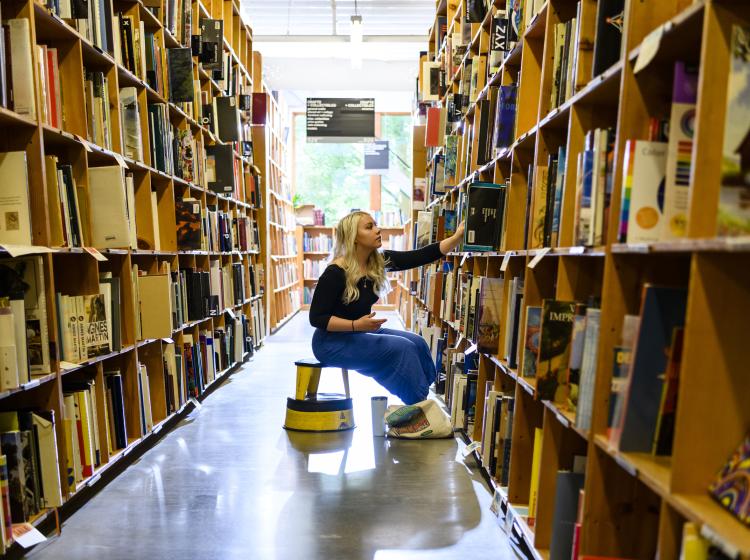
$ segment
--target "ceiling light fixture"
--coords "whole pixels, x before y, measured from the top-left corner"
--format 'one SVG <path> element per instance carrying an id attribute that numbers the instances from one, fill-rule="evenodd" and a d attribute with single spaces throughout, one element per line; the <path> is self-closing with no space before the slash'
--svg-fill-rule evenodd
<path id="1" fill-rule="evenodd" d="M 363 31 L 363 23 L 362 16 L 358 14 L 357 3 L 355 0 L 355 11 L 351 18 L 350 43 L 351 41 L 351 59 L 352 67 L 359 70 L 362 66 L 362 53 Z"/>

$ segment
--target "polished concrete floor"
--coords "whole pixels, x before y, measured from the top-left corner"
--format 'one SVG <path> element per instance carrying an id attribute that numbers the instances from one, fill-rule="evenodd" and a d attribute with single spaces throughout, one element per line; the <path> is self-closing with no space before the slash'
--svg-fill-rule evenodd
<path id="1" fill-rule="evenodd" d="M 452 439 L 424 441 L 389 440 L 372 437 L 368 397 L 384 392 L 374 381 L 357 374 L 351 375 L 357 429 L 344 435 L 293 434 L 282 429 L 286 397 L 294 392 L 294 359 L 310 355 L 311 330 L 305 313 L 300 313 L 276 335 L 269 338 L 261 351 L 158 444 L 65 522 L 62 532 L 27 555 L 34 559 L 315 559 L 369 560 L 514 558 L 510 546 L 489 509 L 491 497 L 471 458 L 465 462 L 460 451 L 464 444 Z M 340 377 L 334 369 L 323 375 L 321 390 L 340 390 Z M 402 328 L 396 315 L 388 313 L 388 327 Z"/>

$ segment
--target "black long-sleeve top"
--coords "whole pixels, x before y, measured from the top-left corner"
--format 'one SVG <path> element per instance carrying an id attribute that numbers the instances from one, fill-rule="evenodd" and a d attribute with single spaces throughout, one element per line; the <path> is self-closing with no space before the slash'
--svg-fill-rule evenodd
<path id="1" fill-rule="evenodd" d="M 356 320 L 370 313 L 373 304 L 378 300 L 378 296 L 375 292 L 372 280 L 366 277 L 362 277 L 357 284 L 360 294 L 358 299 L 348 304 L 344 304 L 342 300 L 346 284 L 346 278 L 344 269 L 335 264 L 330 264 L 321 275 L 315 288 L 309 314 L 310 324 L 315 327 L 326 330 L 330 318 L 334 316 L 349 320 Z M 387 271 L 400 271 L 418 267 L 432 262 L 443 257 L 438 243 L 434 243 L 413 251 L 383 251 Z"/>

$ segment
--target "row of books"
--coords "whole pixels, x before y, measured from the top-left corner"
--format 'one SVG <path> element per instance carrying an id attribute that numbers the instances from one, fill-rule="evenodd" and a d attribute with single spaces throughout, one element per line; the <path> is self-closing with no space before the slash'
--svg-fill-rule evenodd
<path id="1" fill-rule="evenodd" d="M 303 275 L 304 279 L 308 280 L 313 279 L 318 279 L 323 272 L 329 264 L 328 260 L 314 259 L 305 259 L 303 262 Z"/>
<path id="2" fill-rule="evenodd" d="M 278 201 L 274 201 L 270 208 L 269 217 L 270 220 L 286 228 L 294 228 L 296 225 L 296 220 L 293 209 L 289 205 L 278 203 Z"/>
<path id="3" fill-rule="evenodd" d="M 329 252 L 333 250 L 333 238 L 329 235 L 321 233 L 316 235 L 314 235 L 306 231 L 303 234 L 303 250 L 306 252 Z"/>
<path id="4" fill-rule="evenodd" d="M 259 295 L 256 291 L 259 282 L 258 275 L 262 273 L 262 266 L 250 267 L 249 284 L 247 284 L 242 262 L 220 264 L 218 260 L 213 260 L 210 264 L 210 270 L 204 270 L 188 268 L 172 271 L 168 262 L 163 262 L 159 272 L 147 274 L 134 263 L 132 271 L 133 284 L 136 292 L 136 336 L 138 340 L 147 339 L 170 338 L 173 332 L 188 323 L 222 315 L 224 311 L 243 304 L 247 298 Z"/>
<path id="5" fill-rule="evenodd" d="M 312 302 L 313 295 L 314 291 L 314 287 L 310 287 L 306 286 L 303 289 L 303 298 L 302 303 L 305 305 L 310 305 Z"/>
<path id="6" fill-rule="evenodd" d="M 498 70 L 509 52 L 513 50 L 527 27 L 543 6 L 538 0 L 516 0 L 504 8 L 496 8 L 491 4 L 478 0 L 463 3 L 464 12 L 458 25 L 452 27 L 452 34 L 447 34 L 447 22 L 444 16 L 437 17 L 435 60 L 430 60 L 427 52 L 420 53 L 420 72 L 416 98 L 421 108 L 432 102 L 441 101 L 457 73 L 461 72 L 459 79 L 459 90 L 453 101 L 458 109 L 464 114 L 487 82 Z M 580 36 L 581 2 L 577 2 L 577 17 L 556 25 L 551 52 L 553 61 L 553 86 L 550 108 L 558 106 L 572 95 L 581 81 L 576 75 L 579 71 L 577 59 L 579 52 L 591 41 Z M 593 46 L 593 69 L 588 79 L 598 76 L 619 59 L 624 19 L 624 0 L 605 0 L 597 4 L 597 21 Z M 470 56 L 466 54 L 472 39 L 472 24 L 482 24 L 489 13 L 491 17 L 488 51 Z"/>
<path id="7" fill-rule="evenodd" d="M 0 529 L 2 546 L 0 547 L 4 552 L 13 541 L 13 525 L 25 523 L 43 510 L 62 506 L 62 498 L 58 450 L 55 435 L 55 416 L 53 411 L 37 410 L 20 410 L 0 413 L 0 499 L 2 505 L 0 512 L 2 523 Z"/>
<path id="8" fill-rule="evenodd" d="M 293 262 L 278 262 L 273 264 L 275 277 L 275 284 L 276 288 L 287 286 L 294 283 L 295 284 L 299 282 L 298 266 Z"/>
<path id="9" fill-rule="evenodd" d="M 297 241 L 294 232 L 286 231 L 281 231 L 271 238 L 272 248 L 273 255 L 295 255 L 297 252 Z"/>
<path id="10" fill-rule="evenodd" d="M 518 87 L 515 83 L 501 86 L 490 86 L 486 97 L 479 101 L 477 109 L 478 125 L 471 129 L 471 134 L 466 140 L 468 150 L 463 160 L 465 167 L 462 171 L 458 166 L 459 135 L 456 130 L 464 115 L 457 112 L 450 96 L 445 107 L 431 107 L 427 110 L 425 136 L 425 145 L 432 149 L 430 155 L 433 165 L 430 175 L 429 194 L 438 196 L 457 184 L 457 178 L 461 172 L 466 176 L 471 170 L 471 165 L 483 165 L 511 145 L 515 140 Z M 472 159 L 473 136 L 477 141 L 474 159 Z M 441 148 L 443 153 L 438 153 L 434 148 Z"/>

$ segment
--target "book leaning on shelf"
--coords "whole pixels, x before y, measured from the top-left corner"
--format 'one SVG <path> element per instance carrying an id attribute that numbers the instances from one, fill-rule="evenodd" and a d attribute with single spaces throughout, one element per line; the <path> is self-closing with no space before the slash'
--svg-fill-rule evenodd
<path id="1" fill-rule="evenodd" d="M 0 470 L 7 466 L 7 473 L 0 473 L 0 480 L 7 481 L 8 489 L 2 492 L 4 521 L 6 529 L 9 523 L 23 523 L 46 508 L 58 507 L 62 505 L 62 498 L 57 447 L 55 433 L 55 420 L 53 411 L 25 410 L 0 413 L 0 445 L 5 461 L 0 460 Z"/>
<path id="2" fill-rule="evenodd" d="M 0 339 L 0 390 L 13 389 L 37 376 L 45 376 L 52 372 L 49 342 L 47 310 L 43 259 L 39 256 L 30 256 L 0 260 L 0 328 L 2 332 Z"/>

